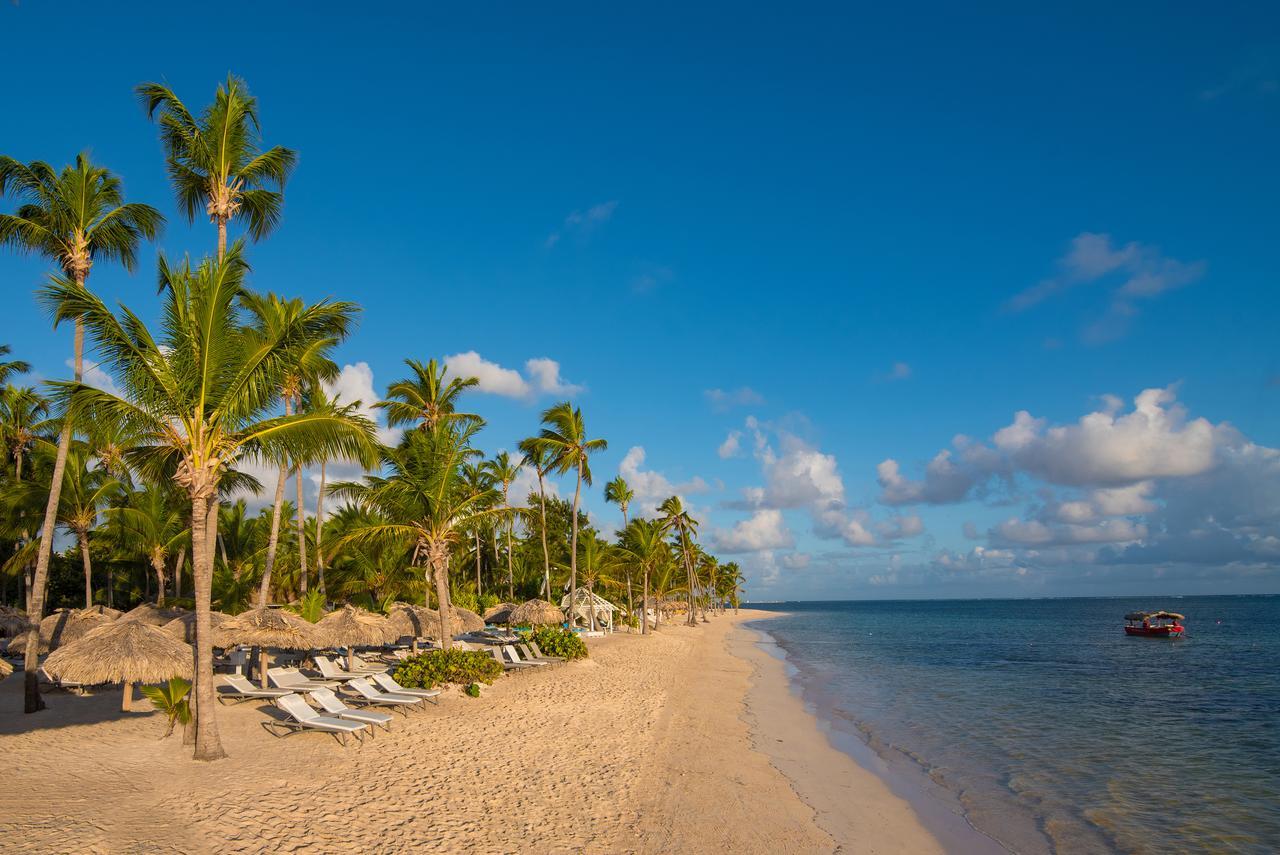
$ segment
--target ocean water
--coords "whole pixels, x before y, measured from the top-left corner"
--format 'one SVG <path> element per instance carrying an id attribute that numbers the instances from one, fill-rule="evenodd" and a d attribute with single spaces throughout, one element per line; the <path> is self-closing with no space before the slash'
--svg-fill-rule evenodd
<path id="1" fill-rule="evenodd" d="M 1219 597 L 797 603 L 764 605 L 790 614 L 751 625 L 771 635 L 786 654 L 804 698 L 839 737 L 855 737 L 873 748 L 897 775 L 928 775 L 927 788 L 1007 850 L 1023 853 L 1130 852 L 1280 852 L 1280 597 Z M 1159 608 L 1185 613 L 1186 637 L 1175 641 L 1124 636 L 1124 613 Z"/>

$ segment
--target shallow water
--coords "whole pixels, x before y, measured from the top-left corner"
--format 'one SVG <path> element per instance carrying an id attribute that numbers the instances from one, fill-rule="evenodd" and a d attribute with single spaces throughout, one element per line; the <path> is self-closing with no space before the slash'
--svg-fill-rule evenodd
<path id="1" fill-rule="evenodd" d="M 805 697 L 834 730 L 863 739 L 893 766 L 918 768 L 949 793 L 972 824 L 1017 853 L 1194 851 L 1198 852 L 1280 852 L 1280 596 L 880 602 L 786 603 L 787 616 L 759 624 L 785 650 Z M 1188 636 L 1177 641 L 1126 637 L 1121 629 L 1125 612 L 1158 607 L 1185 613 Z"/>

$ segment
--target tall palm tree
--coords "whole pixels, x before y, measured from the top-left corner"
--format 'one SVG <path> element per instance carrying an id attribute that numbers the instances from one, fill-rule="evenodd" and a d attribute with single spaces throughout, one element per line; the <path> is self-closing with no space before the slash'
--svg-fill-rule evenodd
<path id="1" fill-rule="evenodd" d="M 413 425 L 428 432 L 441 422 L 473 422 L 484 424 L 479 415 L 456 412 L 457 401 L 463 392 L 479 384 L 476 377 L 449 377 L 447 365 L 439 364 L 433 359 L 424 364 L 411 359 L 405 361 L 413 376 L 393 382 L 388 388 L 386 399 L 373 405 L 386 412 L 388 427 Z"/>
<path id="2" fill-rule="evenodd" d="M 11 350 L 10 346 L 6 345 L 0 345 L 0 387 L 8 384 L 11 378 L 16 375 L 27 373 L 31 367 L 29 363 L 21 360 L 4 360 L 10 354 Z"/>
<path id="3" fill-rule="evenodd" d="M 48 402 L 31 387 L 4 386 L 0 391 L 0 437 L 7 455 L 13 460 L 15 481 L 22 481 L 24 460 L 31 454 L 34 442 L 47 430 Z"/>
<path id="4" fill-rule="evenodd" d="M 537 475 L 539 494 L 541 547 L 544 560 L 544 596 L 551 601 L 550 564 L 546 528 L 546 501 L 545 478 L 552 470 L 554 459 L 551 450 L 540 443 L 539 438 L 532 437 L 519 441 L 518 448 L 523 454 L 522 462 L 532 467 Z"/>
<path id="5" fill-rule="evenodd" d="M 283 205 L 283 189 L 298 157 L 293 150 L 278 146 L 263 151 L 256 99 L 251 96 L 244 81 L 229 74 L 225 83 L 218 86 L 213 102 L 196 117 L 168 87 L 152 82 L 141 84 L 135 90 L 150 119 L 159 114 L 158 122 L 170 177 L 176 192 L 178 205 L 190 223 L 202 209 L 217 228 L 219 261 L 227 250 L 227 225 L 233 218 L 245 221 L 252 240 L 262 240 L 279 222 Z"/>
<path id="6" fill-rule="evenodd" d="M 383 459 L 387 475 L 367 475 L 363 481 L 334 484 L 329 492 L 353 502 L 372 515 L 368 521 L 353 526 L 339 543 L 381 549 L 396 547 L 406 552 L 412 550 L 412 564 L 424 559 L 435 589 L 441 622 L 441 643 L 446 649 L 451 646 L 449 568 L 452 549 L 466 537 L 468 530 L 487 517 L 499 513 L 496 490 L 468 485 L 463 472 L 464 464 L 473 452 L 470 443 L 479 426 L 473 421 L 438 420 L 431 428 L 407 433 L 397 448 L 388 450 Z"/>
<path id="7" fill-rule="evenodd" d="M 156 577 L 157 587 L 156 606 L 163 606 L 165 602 L 166 567 L 170 555 L 181 555 L 190 542 L 191 532 L 184 513 L 174 506 L 164 490 L 156 485 L 130 494 L 126 503 L 121 506 L 106 509 L 107 516 L 118 520 L 132 547 L 146 559 Z"/>
<path id="8" fill-rule="evenodd" d="M 554 470 L 561 475 L 573 470 L 576 474 L 576 484 L 571 516 L 570 569 L 570 621 L 572 624 L 572 609 L 576 601 L 579 521 L 578 517 L 582 485 L 591 486 L 592 480 L 588 460 L 589 454 L 607 449 L 607 441 L 603 439 L 587 439 L 582 412 L 568 401 L 564 401 L 544 411 L 541 421 L 544 425 L 536 441 L 551 453 Z"/>
<path id="9" fill-rule="evenodd" d="M 696 534 L 698 522 L 689 515 L 678 496 L 672 496 L 665 500 L 659 507 L 664 527 L 676 536 L 687 578 L 688 613 L 687 625 L 696 626 L 695 599 L 698 582 L 692 558 L 691 535 Z"/>
<path id="10" fill-rule="evenodd" d="M 469 461 L 463 463 L 462 478 L 465 490 L 472 493 L 493 492 L 495 482 L 484 462 L 477 463 Z M 482 594 L 482 555 L 481 532 L 481 518 L 473 528 L 475 555 L 476 587 L 477 602 Z"/>
<path id="11" fill-rule="evenodd" d="M 75 537 L 82 561 L 85 589 L 85 609 L 93 606 L 92 566 L 89 540 L 90 532 L 97 527 L 100 512 L 122 488 L 122 484 L 102 468 L 90 468 L 89 463 L 91 449 L 77 442 L 69 455 L 64 476 L 63 495 L 60 505 L 59 520 Z"/>
<path id="12" fill-rule="evenodd" d="M 321 455 L 319 459 L 320 477 L 316 499 L 315 526 L 315 546 L 318 587 L 323 597 L 327 597 L 325 574 L 325 557 L 323 545 L 324 508 L 327 474 L 327 456 Z M 331 398 L 320 384 L 313 384 L 306 394 L 303 404 L 303 410 L 308 412 L 316 409 L 332 408 L 336 411 L 348 415 L 357 415 L 362 402 L 341 403 L 335 398 Z"/>
<path id="13" fill-rule="evenodd" d="M 279 395 L 283 402 L 285 416 L 293 415 L 295 406 L 300 406 L 303 391 L 321 381 L 336 379 L 340 371 L 329 355 L 353 328 L 359 308 L 352 303 L 324 301 L 308 306 L 300 299 L 285 300 L 273 294 L 260 295 L 246 294 L 243 301 L 265 339 L 276 338 L 294 331 L 307 341 L 298 362 L 282 374 Z M 290 473 L 290 460 L 280 460 L 272 519 L 264 570 L 260 585 L 258 608 L 267 606 L 278 547 L 285 487 Z M 297 479 L 297 509 L 300 580 L 300 593 L 305 594 L 307 585 L 306 539 L 301 527 L 305 524 L 303 509 L 302 461 L 294 457 L 292 463 Z"/>
<path id="14" fill-rule="evenodd" d="M 508 452 L 502 451 L 486 464 L 493 481 L 500 484 L 503 504 L 506 518 L 506 551 L 508 575 L 508 600 L 514 600 L 514 577 L 512 543 L 514 523 L 513 509 L 510 503 L 509 489 L 523 466 L 523 461 L 514 461 Z"/>
<path id="15" fill-rule="evenodd" d="M 62 275 L 54 280 L 55 287 L 84 290 L 93 264 L 99 260 L 116 260 L 131 272 L 136 266 L 136 252 L 143 238 L 153 239 L 163 226 L 163 216 L 149 205 L 124 202 L 121 181 L 106 169 L 93 165 L 85 154 L 79 154 L 74 164 L 58 172 L 40 160 L 27 164 L 0 155 L 0 196 L 10 192 L 21 201 L 15 214 L 0 214 L 0 244 L 44 256 L 58 265 Z M 40 537 L 31 605 L 36 615 L 43 614 L 45 592 L 66 458 L 71 442 L 72 420 L 64 417 Z M 33 713 L 44 707 L 37 690 L 37 645 L 34 641 L 26 646 L 24 712 Z M 84 327 L 80 318 L 75 317 L 74 379 L 77 384 L 82 380 Z"/>
<path id="16" fill-rule="evenodd" d="M 619 506 L 623 519 L 623 531 L 628 526 L 628 508 L 634 497 L 634 491 L 620 475 L 605 484 L 604 497 L 606 503 L 613 503 Z M 628 614 L 633 614 L 634 607 L 632 593 L 630 565 L 626 565 L 626 582 Z"/>
<path id="17" fill-rule="evenodd" d="M 643 576 L 641 619 L 642 634 L 647 634 L 649 630 L 647 615 L 651 577 L 663 560 L 669 560 L 669 548 L 665 538 L 665 527 L 661 522 L 642 519 L 637 519 L 630 522 L 620 538 L 624 550 L 640 565 Z"/>
<path id="18" fill-rule="evenodd" d="M 324 452 L 369 458 L 374 448 L 374 427 L 368 420 L 329 412 L 276 416 L 282 379 L 313 343 L 305 330 L 290 326 L 269 337 L 247 319 L 240 305 L 245 267 L 239 242 L 220 260 L 207 260 L 193 270 L 189 262 L 174 267 L 161 261 L 162 327 L 156 336 L 128 309 L 118 317 L 95 296 L 67 280 L 55 279 L 40 293 L 41 300 L 61 320 L 82 317 L 105 366 L 123 392 L 123 397 L 78 382 L 51 384 L 69 416 L 134 429 L 145 441 L 129 453 L 130 462 L 147 481 L 169 480 L 184 490 L 191 504 L 196 627 L 196 662 L 194 696 L 196 702 L 195 757 L 204 761 L 225 756 L 218 733 L 213 678 L 210 616 L 213 555 L 206 542 L 209 527 L 200 525 L 227 469 L 242 457 L 273 460 Z"/>

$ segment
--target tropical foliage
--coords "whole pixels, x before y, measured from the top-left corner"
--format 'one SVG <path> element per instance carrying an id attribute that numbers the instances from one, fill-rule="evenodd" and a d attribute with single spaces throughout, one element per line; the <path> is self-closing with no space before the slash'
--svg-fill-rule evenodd
<path id="1" fill-rule="evenodd" d="M 466 685 L 478 682 L 489 684 L 503 674 L 502 665 L 486 652 L 455 649 L 429 651 L 407 659 L 395 669 L 393 677 L 398 684 L 408 688 L 430 688 L 444 684 Z"/>

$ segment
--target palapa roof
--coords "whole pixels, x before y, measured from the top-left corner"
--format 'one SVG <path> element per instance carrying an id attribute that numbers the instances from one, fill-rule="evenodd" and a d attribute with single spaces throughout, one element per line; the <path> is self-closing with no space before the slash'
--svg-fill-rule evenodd
<path id="1" fill-rule="evenodd" d="M 1126 614 L 1124 620 L 1133 621 L 1138 621 L 1148 619 L 1164 619 L 1181 620 L 1185 619 L 1185 615 L 1177 613 L 1165 611 L 1161 611 L 1147 612 L 1139 611 Z"/>
<path id="2" fill-rule="evenodd" d="M 28 620 L 25 612 L 5 606 L 0 606 L 0 636 L 13 636 L 28 630 Z"/>
<path id="3" fill-rule="evenodd" d="M 510 615 L 518 606 L 517 604 L 504 602 L 499 604 L 488 610 L 483 615 L 484 619 L 487 623 L 498 624 L 508 623 L 510 620 Z"/>
<path id="4" fill-rule="evenodd" d="M 519 625 L 561 624 L 565 619 L 563 612 L 551 603 L 540 599 L 535 599 L 523 603 L 512 612 L 511 623 Z"/>
<path id="5" fill-rule="evenodd" d="M 39 653 L 45 653 L 76 640 L 92 630 L 114 622 L 110 619 L 92 610 L 59 609 L 50 614 L 41 621 L 39 632 Z M 26 635 L 20 634 L 8 642 L 8 651 L 12 653 L 24 652 Z"/>
<path id="6" fill-rule="evenodd" d="M 394 603 L 388 614 L 387 621 L 400 637 L 407 636 L 417 638 L 438 638 L 440 625 L 439 614 L 436 610 L 406 603 Z"/>
<path id="7" fill-rule="evenodd" d="M 172 636 L 186 643 L 194 643 L 195 637 L 195 612 L 190 612 L 165 623 L 162 629 Z M 210 622 L 216 639 L 218 628 L 224 623 L 233 619 L 233 617 L 224 613 L 216 611 L 210 611 Z"/>
<path id="8" fill-rule="evenodd" d="M 188 613 L 188 610 L 179 608 L 162 608 L 150 603 L 143 603 L 120 617 L 121 620 L 134 621 L 141 621 L 157 627 L 163 626 L 171 621 Z"/>
<path id="9" fill-rule="evenodd" d="M 117 619 L 123 616 L 124 612 L 111 607 L 99 604 L 82 611 L 92 611 L 100 614 L 113 620 Z"/>
<path id="10" fill-rule="evenodd" d="M 257 608 L 242 613 L 220 624 L 214 631 L 214 645 L 220 647 L 231 647 L 239 644 L 297 650 L 308 650 L 323 644 L 317 635 L 315 626 L 296 615 L 283 609 Z"/>
<path id="11" fill-rule="evenodd" d="M 177 676 L 189 678 L 193 675 L 193 652 L 191 647 L 158 628 L 142 621 L 115 621 L 100 627 L 53 652 L 45 662 L 43 668 L 54 679 L 87 685 L 127 682 L 155 683 Z"/>
<path id="12" fill-rule="evenodd" d="M 485 629 L 485 623 L 484 619 L 474 612 L 464 608 L 454 607 L 453 614 L 456 622 L 461 628 L 460 632 L 473 632 Z"/>
<path id="13" fill-rule="evenodd" d="M 329 646 L 339 647 L 378 646 L 394 641 L 400 637 L 400 633 L 384 617 L 351 605 L 347 605 L 323 618 L 316 625 L 316 636 Z"/>
<path id="14" fill-rule="evenodd" d="M 0 659 L 0 680 L 2 680 L 9 676 L 13 673 L 13 666 L 3 659 Z"/>

